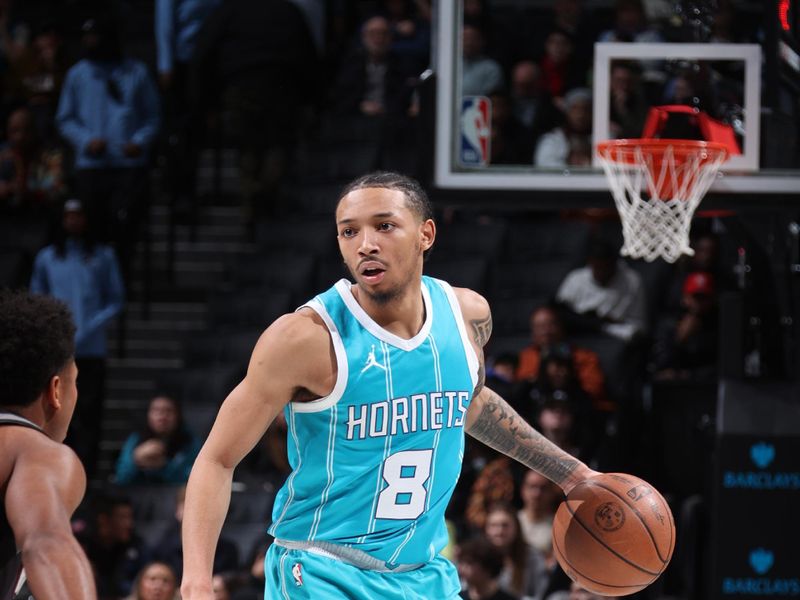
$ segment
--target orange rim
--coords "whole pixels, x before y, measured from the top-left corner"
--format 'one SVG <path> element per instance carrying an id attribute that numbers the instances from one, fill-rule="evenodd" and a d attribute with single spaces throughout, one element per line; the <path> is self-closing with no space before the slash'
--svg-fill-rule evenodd
<path id="1" fill-rule="evenodd" d="M 674 139 L 656 139 L 642 138 L 640 139 L 624 139 L 608 140 L 597 143 L 597 152 L 604 159 L 614 163 L 620 163 L 631 164 L 636 163 L 636 151 L 640 150 L 645 153 L 657 157 L 664 154 L 667 149 L 671 148 L 674 156 L 678 161 L 690 155 L 701 153 L 701 158 L 704 162 L 720 158 L 727 159 L 729 153 L 727 147 L 723 143 L 696 140 Z"/>

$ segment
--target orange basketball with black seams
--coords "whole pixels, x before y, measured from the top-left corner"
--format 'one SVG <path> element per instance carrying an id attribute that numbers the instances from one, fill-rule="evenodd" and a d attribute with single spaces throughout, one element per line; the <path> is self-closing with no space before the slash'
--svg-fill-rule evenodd
<path id="1" fill-rule="evenodd" d="M 653 486 L 633 475 L 617 473 L 606 473 L 577 484 L 558 508 L 553 525 L 553 549 L 558 562 L 570 578 L 589 591 L 606 596 L 621 596 L 635 593 L 652 583 L 667 567 L 675 546 L 675 528 L 672 514 L 665 500 Z"/>

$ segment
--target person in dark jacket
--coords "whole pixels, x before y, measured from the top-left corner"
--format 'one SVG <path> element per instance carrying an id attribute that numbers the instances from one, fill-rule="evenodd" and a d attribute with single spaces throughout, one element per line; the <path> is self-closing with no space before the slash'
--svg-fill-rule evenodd
<path id="1" fill-rule="evenodd" d="M 260 217 L 274 216 L 279 211 L 279 192 L 288 166 L 302 107 L 316 102 L 321 95 L 321 80 L 319 76 L 316 48 L 306 20 L 300 9 L 288 0 L 226 0 L 207 18 L 197 37 L 192 67 L 193 97 L 201 99 L 211 108 L 219 106 L 230 119 L 222 124 L 224 133 L 232 138 L 239 151 L 242 193 L 245 216 L 251 221 Z"/>

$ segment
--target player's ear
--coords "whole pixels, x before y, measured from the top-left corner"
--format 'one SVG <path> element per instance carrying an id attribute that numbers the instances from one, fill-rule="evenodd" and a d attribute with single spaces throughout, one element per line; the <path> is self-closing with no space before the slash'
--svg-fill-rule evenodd
<path id="1" fill-rule="evenodd" d="M 61 379 L 59 375 L 55 374 L 49 380 L 45 389 L 43 399 L 45 411 L 48 412 L 55 411 L 61 408 L 61 399 L 60 395 L 61 383 Z"/>
<path id="2" fill-rule="evenodd" d="M 420 226 L 420 238 L 423 252 L 431 248 L 434 242 L 436 235 L 436 227 L 434 221 L 431 219 L 426 219 Z"/>

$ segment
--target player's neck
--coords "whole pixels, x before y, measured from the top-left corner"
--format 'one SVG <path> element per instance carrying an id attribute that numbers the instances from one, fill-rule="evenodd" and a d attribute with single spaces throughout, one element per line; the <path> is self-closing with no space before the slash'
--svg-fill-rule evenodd
<path id="1" fill-rule="evenodd" d="M 377 302 L 364 293 L 357 285 L 353 290 L 355 298 L 370 318 L 381 327 L 393 334 L 404 339 L 411 339 L 421 330 L 426 318 L 425 307 L 421 290 L 421 282 L 416 282 L 409 285 L 401 295 L 386 302 Z"/>

